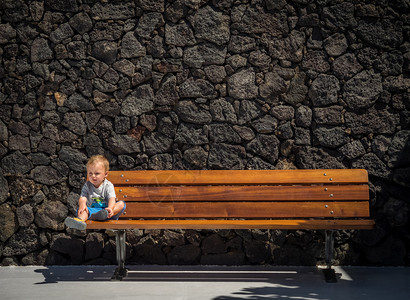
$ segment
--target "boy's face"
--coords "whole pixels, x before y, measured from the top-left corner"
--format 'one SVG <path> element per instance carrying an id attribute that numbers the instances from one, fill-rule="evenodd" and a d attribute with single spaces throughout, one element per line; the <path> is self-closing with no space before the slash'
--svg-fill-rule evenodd
<path id="1" fill-rule="evenodd" d="M 105 169 L 104 165 L 100 162 L 95 162 L 97 163 L 92 164 L 87 167 L 87 171 L 88 179 L 95 187 L 99 187 L 103 182 L 106 177 L 107 177 L 108 173 Z"/>

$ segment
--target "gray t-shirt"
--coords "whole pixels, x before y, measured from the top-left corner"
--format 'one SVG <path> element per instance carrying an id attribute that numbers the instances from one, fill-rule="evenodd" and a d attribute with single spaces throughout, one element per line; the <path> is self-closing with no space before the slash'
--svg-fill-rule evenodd
<path id="1" fill-rule="evenodd" d="M 81 192 L 81 197 L 87 197 L 87 207 L 91 207 L 104 208 L 108 207 L 108 200 L 113 197 L 116 198 L 115 190 L 114 189 L 114 185 L 109 181 L 106 178 L 103 183 L 97 188 L 90 182 L 88 180 L 84 185 Z"/>

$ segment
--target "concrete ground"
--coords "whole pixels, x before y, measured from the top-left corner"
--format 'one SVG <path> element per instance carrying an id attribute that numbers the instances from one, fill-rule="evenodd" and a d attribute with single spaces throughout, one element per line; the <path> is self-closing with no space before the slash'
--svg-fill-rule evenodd
<path id="1" fill-rule="evenodd" d="M 410 267 L 335 267 L 336 273 L 339 279 L 337 283 L 325 283 L 321 268 L 311 267 L 256 267 L 252 266 L 240 267 L 192 266 L 129 266 L 130 270 L 127 278 L 122 281 L 109 281 L 116 266 L 31 266 L 29 267 L 0 267 L 0 299 L 4 300 L 29 299 L 128 299 L 193 299 L 197 300 L 208 299 L 220 300 L 247 299 L 302 299 L 306 300 L 321 299 L 341 299 L 345 300 L 362 299 L 376 300 L 381 299 L 410 299 Z"/>

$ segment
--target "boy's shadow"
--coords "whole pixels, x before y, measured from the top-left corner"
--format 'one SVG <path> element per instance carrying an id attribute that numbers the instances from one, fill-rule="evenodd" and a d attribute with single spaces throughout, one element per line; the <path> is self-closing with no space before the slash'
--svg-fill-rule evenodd
<path id="1" fill-rule="evenodd" d="M 36 273 L 40 273 L 44 276 L 44 281 L 35 283 L 36 284 L 45 284 L 56 283 L 66 281 L 110 281 L 115 267 L 113 266 L 73 266 L 50 266 L 34 270 Z"/>

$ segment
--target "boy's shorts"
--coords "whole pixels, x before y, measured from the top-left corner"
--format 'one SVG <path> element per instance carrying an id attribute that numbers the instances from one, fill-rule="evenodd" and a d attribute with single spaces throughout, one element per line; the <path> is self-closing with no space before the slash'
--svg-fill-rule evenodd
<path id="1" fill-rule="evenodd" d="M 111 217 L 106 220 L 118 220 L 120 215 L 125 211 L 126 207 L 126 203 L 123 201 L 121 202 L 124 202 L 124 206 L 122 210 L 117 214 Z M 89 212 L 88 218 L 89 217 L 93 214 L 106 208 L 87 207 Z M 120 202 L 119 200 L 118 202 Z"/>

